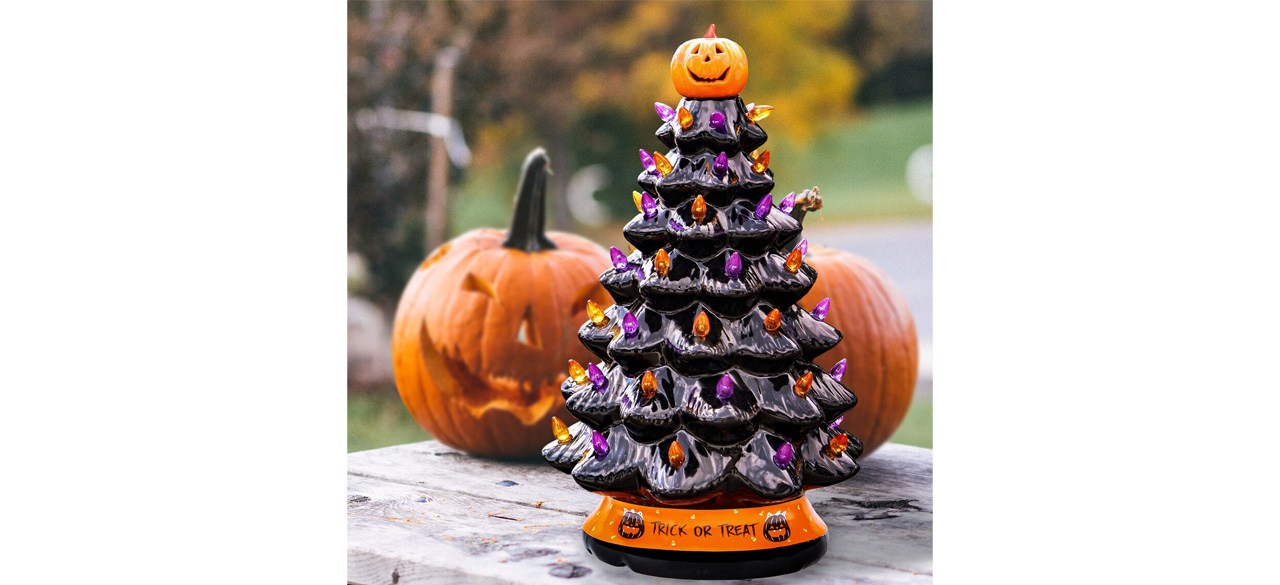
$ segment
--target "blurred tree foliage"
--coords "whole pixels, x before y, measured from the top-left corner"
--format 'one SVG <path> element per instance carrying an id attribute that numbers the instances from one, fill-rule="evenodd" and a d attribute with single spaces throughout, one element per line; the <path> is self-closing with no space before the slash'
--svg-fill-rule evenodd
<path id="1" fill-rule="evenodd" d="M 900 56 L 920 53 L 919 24 L 899 33 L 894 18 L 923 20 L 931 31 L 930 2 L 682 2 L 509 1 L 437 0 L 428 2 L 351 2 L 348 6 L 348 64 L 349 248 L 365 258 L 370 271 L 365 294 L 390 308 L 425 252 L 422 247 L 428 137 L 421 134 L 382 130 L 361 131 L 354 126 L 354 111 L 381 105 L 429 112 L 433 55 L 466 38 L 455 84 L 453 110 L 474 153 L 471 173 L 502 168 L 515 184 L 514 167 L 532 145 L 544 145 L 551 156 L 553 204 L 549 223 L 557 229 L 574 229 L 564 199 L 573 170 L 598 163 L 610 169 L 611 181 L 595 196 L 618 219 L 634 212 L 629 194 L 640 169 L 636 149 L 659 147 L 652 134 L 660 124 L 651 105 L 657 100 L 673 105 L 680 99 L 668 81 L 671 54 L 682 41 L 701 36 L 709 23 L 746 48 L 752 74 L 743 100 L 773 104 L 778 112 L 768 121 L 769 132 L 802 143 L 820 131 L 824 122 L 851 115 L 859 86 Z M 924 40 L 924 55 L 931 51 L 931 40 Z"/>
<path id="2" fill-rule="evenodd" d="M 837 44 L 849 51 L 869 72 L 857 94 L 857 102 L 862 105 L 932 98 L 932 2 L 907 2 L 883 0 L 857 3 L 854 15 L 839 36 Z"/>

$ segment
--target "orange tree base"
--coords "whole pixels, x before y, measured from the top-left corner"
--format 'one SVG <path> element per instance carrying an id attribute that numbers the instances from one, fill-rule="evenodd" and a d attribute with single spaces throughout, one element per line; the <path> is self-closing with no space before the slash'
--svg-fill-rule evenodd
<path id="1" fill-rule="evenodd" d="M 805 497 L 764 507 L 721 509 L 664 508 L 628 504 L 606 497 L 584 525 L 584 540 L 587 550 L 604 562 L 616 566 L 626 566 L 636 572 L 655 576 L 694 579 L 738 579 L 759 578 L 795 572 L 819 560 L 827 549 L 826 527 Z"/>
<path id="2" fill-rule="evenodd" d="M 816 539 L 826 534 L 827 527 L 804 496 L 796 499 L 764 506 L 721 509 L 668 508 L 628 504 L 606 496 L 598 508 L 589 516 L 583 527 L 584 533 L 595 539 L 625 547 L 664 550 L 712 552 L 762 550 L 785 547 Z"/>

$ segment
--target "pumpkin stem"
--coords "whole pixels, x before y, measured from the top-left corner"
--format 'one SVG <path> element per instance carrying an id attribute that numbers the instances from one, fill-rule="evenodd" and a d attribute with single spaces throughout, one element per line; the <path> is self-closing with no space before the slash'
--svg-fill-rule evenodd
<path id="1" fill-rule="evenodd" d="M 550 173 L 546 151 L 539 146 L 527 156 L 522 169 L 522 174 L 515 196 L 515 208 L 511 225 L 507 239 L 502 243 L 505 247 L 533 252 L 556 249 L 556 245 L 545 235 L 545 209 L 546 175 Z"/>
<path id="2" fill-rule="evenodd" d="M 715 24 L 711 24 L 706 33 L 704 38 L 717 38 Z"/>
<path id="3" fill-rule="evenodd" d="M 792 217 L 802 224 L 807 212 L 819 210 L 822 208 L 822 197 L 820 196 L 818 187 L 814 186 L 801 192 L 796 198 L 794 207 L 790 213 Z M 789 249 L 794 247 L 802 238 L 802 231 L 786 242 L 782 242 L 782 249 Z"/>
<path id="4" fill-rule="evenodd" d="M 790 214 L 793 218 L 802 223 L 807 212 L 819 210 L 822 208 L 822 197 L 820 196 L 818 187 L 814 186 L 801 192 L 797 197 L 793 208 Z"/>

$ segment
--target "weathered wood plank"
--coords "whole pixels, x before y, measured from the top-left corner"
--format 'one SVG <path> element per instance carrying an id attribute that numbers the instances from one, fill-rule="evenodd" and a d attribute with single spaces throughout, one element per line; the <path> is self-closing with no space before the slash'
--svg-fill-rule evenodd
<path id="1" fill-rule="evenodd" d="M 348 580 L 362 585 L 432 583 L 561 583 L 565 579 L 585 578 L 583 582 L 648 583 L 660 581 L 599 562 L 582 548 L 580 526 L 600 498 L 577 487 L 571 478 L 544 465 L 488 461 L 467 456 L 439 443 L 429 441 L 349 454 Z M 929 583 L 932 571 L 932 456 L 930 450 L 889 444 L 863 462 L 863 471 L 854 479 L 831 488 L 809 492 L 812 502 L 831 529 L 828 555 L 819 563 L 796 575 L 763 580 L 768 583 Z"/>

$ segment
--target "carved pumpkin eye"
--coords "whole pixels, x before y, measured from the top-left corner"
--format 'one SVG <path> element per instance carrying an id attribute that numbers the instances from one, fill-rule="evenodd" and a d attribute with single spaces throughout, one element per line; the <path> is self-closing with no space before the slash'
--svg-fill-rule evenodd
<path id="1" fill-rule="evenodd" d="M 715 53 L 720 54 L 724 53 L 724 52 L 721 46 L 717 44 L 715 47 Z"/>
<path id="2" fill-rule="evenodd" d="M 489 297 L 495 301 L 499 300 L 496 288 L 489 280 L 472 272 L 468 272 L 465 278 L 462 286 L 463 290 L 479 293 Z"/>
<path id="3" fill-rule="evenodd" d="M 527 307 L 523 315 L 516 333 L 517 340 L 522 343 L 537 348 L 542 348 L 542 343 L 541 336 L 538 329 L 532 324 L 532 307 Z"/>

